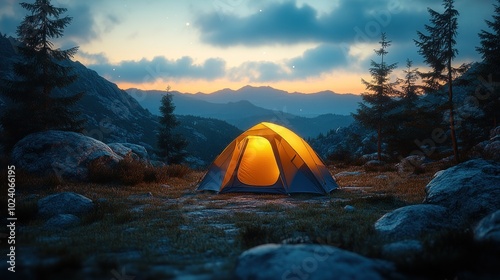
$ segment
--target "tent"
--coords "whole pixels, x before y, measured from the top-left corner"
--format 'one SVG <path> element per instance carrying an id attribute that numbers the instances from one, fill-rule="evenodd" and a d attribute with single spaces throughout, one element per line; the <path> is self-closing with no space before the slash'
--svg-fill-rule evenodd
<path id="1" fill-rule="evenodd" d="M 287 194 L 294 193 L 304 193 L 327 194 L 338 187 L 332 176 L 321 160 L 310 146 L 300 137 L 293 132 L 286 128 L 272 123 L 262 122 L 245 131 L 229 144 L 210 166 L 208 171 L 200 183 L 197 190 L 209 190 L 221 193 L 236 192 L 279 193 Z"/>

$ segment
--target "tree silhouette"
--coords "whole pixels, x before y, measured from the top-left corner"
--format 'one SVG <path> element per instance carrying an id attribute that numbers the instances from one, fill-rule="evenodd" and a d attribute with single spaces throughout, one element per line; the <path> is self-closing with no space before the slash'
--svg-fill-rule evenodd
<path id="1" fill-rule="evenodd" d="M 158 147 L 160 152 L 160 156 L 164 158 L 169 164 L 177 164 L 182 162 L 186 155 L 184 150 L 187 145 L 187 141 L 179 134 L 174 133 L 174 129 L 179 123 L 179 122 L 173 113 L 175 109 L 175 106 L 172 101 L 172 94 L 168 93 L 161 98 L 160 115 L 159 121 L 160 123 L 160 127 L 158 137 Z"/>
<path id="2" fill-rule="evenodd" d="M 377 156 L 378 160 L 382 160 L 382 142 L 384 131 L 384 123 L 387 123 L 389 115 L 388 113 L 394 104 L 391 96 L 398 94 L 395 88 L 396 83 L 392 83 L 389 81 L 390 75 L 395 68 L 397 64 L 388 64 L 383 60 L 388 53 L 387 48 L 391 45 L 391 41 L 387 41 L 386 33 L 381 34 L 380 48 L 373 51 L 382 58 L 380 64 L 372 60 L 369 70 L 372 79 L 371 83 L 363 79 L 361 83 L 365 84 L 367 90 L 372 92 L 372 94 L 368 93 L 363 94 L 362 97 L 364 103 L 360 103 L 356 114 L 354 114 L 355 119 L 362 123 L 364 126 L 377 131 Z"/>
<path id="3" fill-rule="evenodd" d="M 434 91 L 438 91 L 443 84 L 447 84 L 448 92 L 448 103 L 450 131 L 453 151 L 455 160 L 458 164 L 460 160 L 455 125 L 455 116 L 453 100 L 453 86 L 452 82 L 455 75 L 463 73 L 467 69 L 466 65 L 456 68 L 452 67 L 452 62 L 459 51 L 455 48 L 458 25 L 457 19 L 460 13 L 454 7 L 454 0 L 443 0 L 444 13 L 439 13 L 429 8 L 430 20 L 431 25 L 424 25 L 428 35 L 424 34 L 418 30 L 417 34 L 420 40 L 414 40 L 417 47 L 419 47 L 419 54 L 423 55 L 424 61 L 433 69 L 429 72 L 421 75 L 430 90 Z"/>
<path id="4" fill-rule="evenodd" d="M 500 113 L 498 109 L 500 106 L 499 102 L 500 96 L 499 97 L 500 88 L 497 84 L 493 84 L 493 81 L 499 80 L 500 76 L 500 69 L 498 68 L 500 64 L 500 0 L 497 0 L 498 4 L 493 6 L 496 8 L 494 10 L 493 21 L 485 20 L 485 21 L 492 32 L 483 30 L 478 34 L 480 39 L 481 46 L 477 47 L 476 49 L 481 55 L 483 59 L 483 63 L 480 70 L 481 74 L 485 74 L 490 84 L 487 89 L 489 92 L 484 95 L 490 96 L 486 101 L 484 107 L 485 112 L 492 121 L 493 128 L 498 125 L 498 118 L 500 117 Z"/>
<path id="5" fill-rule="evenodd" d="M 36 0 L 34 4 L 24 3 L 19 4 L 29 12 L 17 28 L 18 42 L 17 50 L 23 60 L 15 63 L 13 68 L 15 77 L 4 81 L 3 94 L 13 103 L 0 118 L 4 131 L 4 144 L 7 151 L 11 150 L 14 144 L 23 137 L 31 133 L 53 129 L 62 130 L 81 131 L 84 122 L 78 119 L 79 113 L 71 110 L 70 106 L 76 103 L 81 97 L 83 93 L 78 93 L 72 96 L 54 96 L 52 93 L 55 88 L 62 88 L 72 83 L 78 76 L 71 74 L 72 68 L 66 63 L 79 49 L 76 47 L 65 50 L 55 49 L 51 39 L 62 37 L 64 28 L 70 23 L 71 17 L 60 17 L 67 9 L 54 7 L 49 0 Z"/>

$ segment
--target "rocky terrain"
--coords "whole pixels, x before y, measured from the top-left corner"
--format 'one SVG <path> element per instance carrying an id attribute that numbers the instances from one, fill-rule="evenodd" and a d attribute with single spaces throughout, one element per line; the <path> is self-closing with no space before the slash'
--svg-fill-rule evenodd
<path id="1" fill-rule="evenodd" d="M 18 213 L 20 224 L 17 230 L 18 276 L 35 279 L 159 279 L 333 279 L 421 279 L 435 278 L 490 279 L 499 273 L 497 265 L 499 258 L 500 165 L 494 161 L 475 159 L 438 172 L 444 165 L 426 165 L 426 171 L 420 175 L 394 167 L 374 172 L 362 167 L 330 167 L 341 188 L 326 196 L 297 196 L 197 193 L 196 186 L 204 172 L 193 172 L 177 177 L 170 177 L 159 183 L 141 183 L 130 185 L 60 182 L 55 184 L 23 174 L 19 174 Z M 4 278 L 7 264 L 3 263 L 2 274 Z"/>

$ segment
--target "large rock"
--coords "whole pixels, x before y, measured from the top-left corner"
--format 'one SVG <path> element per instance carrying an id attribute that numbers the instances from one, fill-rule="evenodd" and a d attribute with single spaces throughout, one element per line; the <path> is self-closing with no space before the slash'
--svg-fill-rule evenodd
<path id="1" fill-rule="evenodd" d="M 71 192 L 64 192 L 46 196 L 48 197 L 43 198 L 38 201 L 38 213 L 43 217 L 49 218 L 59 214 L 72 214 L 78 216 L 89 212 L 93 209 L 94 205 L 92 201 L 88 198 L 79 194 Z"/>
<path id="2" fill-rule="evenodd" d="M 432 181 L 426 187 L 427 194 L 424 200 L 425 203 L 439 205 L 446 207 L 452 213 L 461 217 L 464 224 L 469 223 L 475 223 L 490 213 L 500 209 L 500 164 L 497 162 L 492 162 L 479 159 L 475 159 L 458 165 L 443 171 L 436 173 Z"/>
<path id="3" fill-rule="evenodd" d="M 487 216 L 480 221 L 476 227 L 474 231 L 474 236 L 475 240 L 480 241 L 492 241 L 500 245 L 500 210 L 499 210 Z"/>
<path id="4" fill-rule="evenodd" d="M 378 233 L 391 240 L 397 240 L 418 239 L 424 235 L 438 232 L 442 230 L 456 228 L 455 222 L 450 218 L 449 213 L 445 207 L 437 205 L 421 204 L 419 205 L 412 205 L 399 208 L 382 216 L 375 224 L 375 229 Z"/>
<path id="5" fill-rule="evenodd" d="M 76 226 L 80 224 L 80 220 L 77 216 L 70 214 L 57 214 L 45 222 L 44 227 L 49 230 L 54 230 L 67 229 Z"/>
<path id="6" fill-rule="evenodd" d="M 303 244 L 295 245 L 288 245 L 269 244 L 256 247 L 246 251 L 240 255 L 236 269 L 236 274 L 238 278 L 243 279 L 354 279 L 386 279 L 395 273 L 395 269 L 392 263 L 380 260 L 370 259 L 357 254 L 326 245 L 307 245 Z"/>
<path id="7" fill-rule="evenodd" d="M 490 131 L 490 139 L 482 142 L 476 145 L 473 149 L 473 155 L 475 156 L 497 161 L 500 161 L 500 126 L 498 126 Z"/>
<path id="8" fill-rule="evenodd" d="M 110 164 L 116 163 L 123 158 L 114 153 L 106 144 L 99 141 L 81 134 L 73 132 L 59 131 L 52 130 L 28 135 L 17 143 L 14 148 L 12 154 L 13 161 L 16 166 L 30 172 L 42 175 L 54 175 L 64 179 L 86 180 L 88 173 L 88 166 L 91 161 L 98 159 L 103 159 Z"/>
<path id="9" fill-rule="evenodd" d="M 386 244 L 382 247 L 382 255 L 386 258 L 393 260 L 402 260 L 400 259 L 412 260 L 416 256 L 422 253 L 423 249 L 423 246 L 421 242 L 417 240 L 404 240 L 397 242 Z"/>
<path id="10" fill-rule="evenodd" d="M 149 160 L 149 156 L 147 151 L 146 148 L 140 145 L 133 144 L 129 143 L 110 143 L 108 144 L 107 144 L 115 153 L 122 157 L 126 157 L 129 156 L 137 160 L 147 161 Z"/>
<path id="11" fill-rule="evenodd" d="M 425 157 L 416 155 L 412 155 L 402 159 L 397 165 L 396 163 L 396 167 L 399 173 L 408 172 L 412 172 L 418 169 L 422 168 L 422 164 L 424 163 Z"/>

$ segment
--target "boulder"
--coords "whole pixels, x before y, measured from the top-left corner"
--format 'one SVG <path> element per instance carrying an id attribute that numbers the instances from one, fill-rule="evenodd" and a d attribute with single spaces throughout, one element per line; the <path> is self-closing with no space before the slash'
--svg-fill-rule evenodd
<path id="1" fill-rule="evenodd" d="M 456 228 L 455 222 L 449 216 L 447 209 L 443 206 L 426 204 L 421 204 L 417 205 L 412 205 L 399 208 L 382 216 L 374 225 L 376 231 L 388 239 L 400 241 L 410 239 L 417 239 L 423 235 L 435 233 L 445 229 L 449 229 Z"/>
<path id="2" fill-rule="evenodd" d="M 147 161 L 149 160 L 149 156 L 147 151 L 146 148 L 140 145 L 133 144 L 129 143 L 110 143 L 108 144 L 107 144 L 115 153 L 122 157 L 125 157 L 129 156 L 137 160 Z"/>
<path id="3" fill-rule="evenodd" d="M 385 279 L 389 278 L 395 274 L 395 268 L 393 264 L 389 262 L 380 260 L 370 259 L 354 253 L 329 246 L 305 244 L 291 245 L 266 244 L 253 248 L 242 253 L 239 257 L 236 269 L 236 276 L 240 279 L 356 279 Z"/>
<path id="4" fill-rule="evenodd" d="M 80 224 L 80 220 L 77 216 L 70 214 L 57 214 L 45 222 L 44 226 L 46 229 L 53 230 L 67 229 L 76 226 Z"/>
<path id="5" fill-rule="evenodd" d="M 90 212 L 93 208 L 94 204 L 90 199 L 82 195 L 71 192 L 65 192 L 46 196 L 48 197 L 43 198 L 38 201 L 38 213 L 43 217 L 49 218 L 59 214 L 72 214 L 78 216 Z"/>
<path id="6" fill-rule="evenodd" d="M 404 241 L 392 242 L 394 243 L 385 244 L 382 248 L 382 255 L 387 258 L 394 260 L 398 260 L 405 259 L 410 260 L 412 259 L 423 251 L 423 246 L 421 242 L 417 240 L 402 240 Z"/>
<path id="7" fill-rule="evenodd" d="M 402 159 L 397 165 L 396 163 L 396 169 L 397 169 L 399 173 L 410 172 L 416 171 L 414 170 L 420 168 L 421 168 L 423 163 L 424 163 L 425 157 L 416 155 L 412 155 Z"/>
<path id="8" fill-rule="evenodd" d="M 500 209 L 482 219 L 478 224 L 474 230 L 474 239 L 479 242 L 488 241 L 492 241 L 500 245 Z"/>
<path id="9" fill-rule="evenodd" d="M 99 141 L 81 134 L 73 132 L 59 131 L 52 130 L 28 135 L 17 143 L 14 148 L 12 154 L 13 163 L 18 167 L 32 173 L 40 175 L 54 175 L 62 179 L 85 180 L 88 174 L 88 166 L 91 161 L 98 159 L 102 159 L 110 164 L 114 164 L 122 159 L 105 144 Z"/>
<path id="10" fill-rule="evenodd" d="M 491 160 L 500 161 L 500 126 L 498 126 L 490 131 L 490 136 L 489 140 L 484 141 L 478 144 L 474 147 L 472 151 L 472 155 L 476 157 L 480 157 Z"/>
<path id="11" fill-rule="evenodd" d="M 437 172 L 432 180 L 426 187 L 426 196 L 424 200 L 425 203 L 439 205 L 447 208 L 449 212 L 460 217 L 463 224 L 476 223 L 488 214 L 500 209 L 500 164 L 497 162 L 492 162 L 481 159 L 475 159 L 463 163 L 445 170 Z"/>

